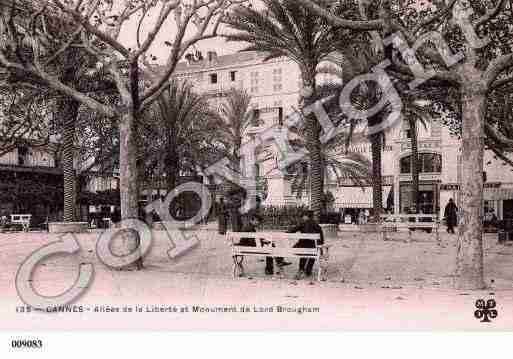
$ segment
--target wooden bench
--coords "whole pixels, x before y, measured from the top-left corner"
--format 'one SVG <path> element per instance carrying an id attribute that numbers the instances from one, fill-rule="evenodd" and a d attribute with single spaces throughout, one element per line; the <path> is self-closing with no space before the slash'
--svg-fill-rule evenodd
<path id="1" fill-rule="evenodd" d="M 28 214 L 12 214 L 11 217 L 11 225 L 19 225 L 21 226 L 23 231 L 28 232 L 30 227 L 30 223 L 32 215 Z"/>
<path id="2" fill-rule="evenodd" d="M 437 215 L 415 214 L 405 214 L 401 215 L 381 215 L 381 231 L 383 240 L 387 240 L 387 233 L 394 232 L 398 232 L 404 229 L 408 230 L 408 241 L 411 241 L 412 232 L 418 229 L 421 230 L 425 230 L 429 233 L 435 232 L 436 236 L 436 240 L 440 242 L 439 229 L 439 221 Z"/>
<path id="3" fill-rule="evenodd" d="M 231 247 L 231 252 L 233 260 L 233 274 L 234 278 L 240 276 L 244 273 L 243 260 L 244 256 L 297 258 L 312 258 L 317 260 L 318 269 L 317 280 L 326 280 L 330 245 L 324 244 L 319 246 L 320 234 L 287 233 L 273 232 L 227 232 L 226 237 Z M 304 248 L 294 247 L 300 239 L 308 239 L 315 243 L 315 247 L 311 248 Z M 241 239 L 248 240 L 254 239 L 255 246 L 244 245 L 240 245 Z"/>

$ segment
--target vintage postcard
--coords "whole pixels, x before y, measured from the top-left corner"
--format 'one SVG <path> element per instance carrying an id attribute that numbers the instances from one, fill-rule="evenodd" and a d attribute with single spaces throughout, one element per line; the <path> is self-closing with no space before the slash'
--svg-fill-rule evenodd
<path id="1" fill-rule="evenodd" d="M 267 0 L 0 0 L 0 329 L 8 331 L 47 330 L 316 331 L 512 331 L 513 325 L 513 5 L 509 0 L 463 1 Z M 21 337 L 8 344 L 15 350 L 40 347 L 40 341 Z"/>

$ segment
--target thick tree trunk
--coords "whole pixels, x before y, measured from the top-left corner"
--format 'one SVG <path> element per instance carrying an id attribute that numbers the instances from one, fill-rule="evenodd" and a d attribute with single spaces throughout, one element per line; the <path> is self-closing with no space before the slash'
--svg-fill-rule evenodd
<path id="1" fill-rule="evenodd" d="M 67 98 L 62 98 L 60 108 L 64 123 L 63 134 L 63 146 L 62 165 L 63 171 L 64 195 L 63 222 L 72 222 L 76 220 L 76 205 L 77 201 L 76 190 L 76 175 L 74 167 L 74 143 L 76 119 L 80 105 L 78 102 Z"/>
<path id="2" fill-rule="evenodd" d="M 138 70 L 136 64 L 131 64 L 129 72 L 130 80 L 129 92 L 123 89 L 121 99 L 124 105 L 125 109 L 120 118 L 119 128 L 120 138 L 119 155 L 120 171 L 120 190 L 121 220 L 134 219 L 138 219 L 145 220 L 140 216 L 143 214 L 139 207 L 140 185 L 140 174 L 138 170 L 138 148 L 137 127 L 139 103 L 138 90 Z M 123 245 L 117 255 L 126 255 L 140 249 L 140 240 L 138 234 L 132 231 L 125 231 L 123 238 Z M 142 269 L 143 265 L 142 258 L 139 258 L 135 263 L 138 270 Z M 124 84 L 120 84 L 118 87 L 123 88 Z"/>
<path id="3" fill-rule="evenodd" d="M 320 138 L 321 127 L 315 115 L 311 114 L 306 117 L 306 147 L 309 153 L 310 165 L 310 197 L 311 199 L 310 208 L 314 213 L 316 220 L 319 220 L 323 209 L 323 202 L 324 182 L 322 164 L 321 145 Z M 316 85 L 315 78 L 315 67 L 313 67 L 313 71 L 307 69 L 302 74 L 304 90 L 311 92 L 305 96 L 303 104 L 305 108 L 314 102 Z"/>
<path id="4" fill-rule="evenodd" d="M 77 220 L 82 221 L 81 200 L 81 196 L 84 191 L 86 188 L 87 177 L 83 174 L 77 174 L 75 183 L 76 183 L 75 193 L 76 203 L 76 216 Z"/>
<path id="5" fill-rule="evenodd" d="M 482 211 L 483 189 L 483 167 L 484 145 L 484 118 L 486 102 L 484 87 L 479 83 L 469 83 L 462 88 L 462 154 L 460 200 L 459 205 L 463 211 L 463 215 L 458 226 L 459 233 L 457 250 L 456 271 L 456 286 L 460 289 L 485 289 L 483 266 Z"/>
<path id="6" fill-rule="evenodd" d="M 415 118 L 410 117 L 408 120 L 409 122 L 411 134 L 411 164 L 412 186 L 412 197 L 413 203 L 415 207 L 415 213 L 419 213 L 420 210 L 419 205 L 419 167 L 418 146 L 417 129 L 416 122 Z"/>
<path id="7" fill-rule="evenodd" d="M 120 147 L 120 189 L 121 211 L 122 219 L 138 218 L 138 194 L 137 145 L 135 140 L 134 125 L 135 118 L 133 113 L 127 113 L 122 116 L 119 127 L 121 140 Z"/>
<path id="8" fill-rule="evenodd" d="M 178 155 L 175 147 L 171 145 L 168 149 L 166 164 L 166 174 L 167 172 L 166 180 L 167 194 L 176 188 L 179 174 Z"/>
<path id="9" fill-rule="evenodd" d="M 381 171 L 382 163 L 382 133 L 377 133 L 370 136 L 372 157 L 372 170 L 373 206 L 373 211 L 374 221 L 377 222 L 382 212 L 382 169 Z"/>

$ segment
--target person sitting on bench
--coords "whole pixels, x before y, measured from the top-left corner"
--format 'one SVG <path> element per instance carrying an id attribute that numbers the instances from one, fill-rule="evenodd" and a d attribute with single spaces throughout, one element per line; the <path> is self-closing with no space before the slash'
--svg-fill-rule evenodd
<path id="1" fill-rule="evenodd" d="M 261 221 L 259 216 L 254 214 L 246 217 L 245 225 L 243 227 L 241 232 L 256 232 L 256 230 Z M 273 257 L 268 256 L 266 258 L 265 275 L 273 275 L 274 273 L 273 261 Z M 256 238 L 241 238 L 241 239 L 238 245 L 243 246 L 256 247 Z M 291 264 L 291 263 L 286 262 L 281 258 L 276 258 L 277 265 L 281 267 Z M 267 242 L 263 245 L 268 244 Z"/>
<path id="2" fill-rule="evenodd" d="M 324 244 L 324 238 L 323 234 L 322 229 L 319 225 L 315 220 L 313 211 L 304 211 L 302 218 L 302 223 L 291 229 L 288 233 L 296 233 L 298 232 L 308 234 L 320 234 L 320 239 L 317 244 L 320 245 Z M 300 258 L 299 264 L 299 268 L 295 278 L 297 280 L 301 279 L 304 275 L 311 276 L 315 260 L 314 258 Z M 316 246 L 314 240 L 306 239 L 301 239 L 293 246 L 296 248 L 315 248 Z"/>
<path id="3" fill-rule="evenodd" d="M 245 223 L 242 228 L 241 232 L 257 232 L 257 228 L 260 222 L 259 218 L 255 215 L 251 215 L 246 217 Z M 241 246 L 256 247 L 256 237 L 254 238 L 242 238 L 238 244 Z M 265 274 L 272 274 L 273 268 L 273 257 L 266 257 L 266 263 Z M 244 257 L 242 255 L 241 264 Z"/>

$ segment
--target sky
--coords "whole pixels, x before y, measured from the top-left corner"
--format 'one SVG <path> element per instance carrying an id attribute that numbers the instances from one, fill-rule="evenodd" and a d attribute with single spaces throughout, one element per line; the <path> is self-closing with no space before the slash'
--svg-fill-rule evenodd
<path id="1" fill-rule="evenodd" d="M 166 40 L 171 42 L 176 32 L 176 25 L 174 21 L 172 13 L 167 21 L 161 29 L 149 53 L 157 57 L 157 62 L 162 64 L 169 55 L 169 47 L 163 44 Z M 241 50 L 244 46 L 244 44 L 232 42 L 227 42 L 221 37 L 200 41 L 196 45 L 197 49 L 205 54 L 208 51 L 216 51 L 219 55 L 230 54 Z M 136 47 L 137 17 L 125 25 L 120 35 L 120 40 L 125 46 Z M 152 25 L 156 19 L 157 13 L 155 10 L 153 14 L 146 19 L 143 26 L 143 33 L 147 34 L 150 30 Z M 261 3 L 257 0 L 251 2 L 254 7 L 260 7 Z M 221 26 L 219 33 L 226 33 L 228 28 Z M 192 36 L 193 32 L 191 30 L 187 35 Z M 194 51 L 194 47 L 189 50 Z M 141 36 L 144 40 L 145 35 Z"/>
<path id="2" fill-rule="evenodd" d="M 166 40 L 171 41 L 176 33 L 176 27 L 172 13 L 167 21 L 162 28 L 158 35 L 150 52 L 153 55 L 157 57 L 156 63 L 163 64 L 169 53 L 169 48 L 163 44 Z M 195 48 L 204 53 L 208 51 L 215 51 L 220 55 L 235 53 L 245 47 L 244 43 L 227 42 L 221 37 L 205 40 L 197 43 Z M 136 47 L 135 37 L 137 25 L 137 20 L 135 19 L 124 27 L 119 40 L 124 44 L 129 46 Z M 157 12 L 155 10 L 152 16 L 148 17 L 145 22 L 146 26 L 142 26 L 146 33 L 150 30 L 151 26 L 155 21 Z M 434 6 L 431 0 L 421 0 L 417 5 L 421 8 Z M 250 0 L 252 8 L 263 8 L 263 3 L 259 0 Z M 219 33 L 225 33 L 228 31 L 226 27 L 221 26 Z M 189 36 L 193 34 L 193 32 L 189 32 Z M 195 47 L 189 50 L 194 51 Z"/>

